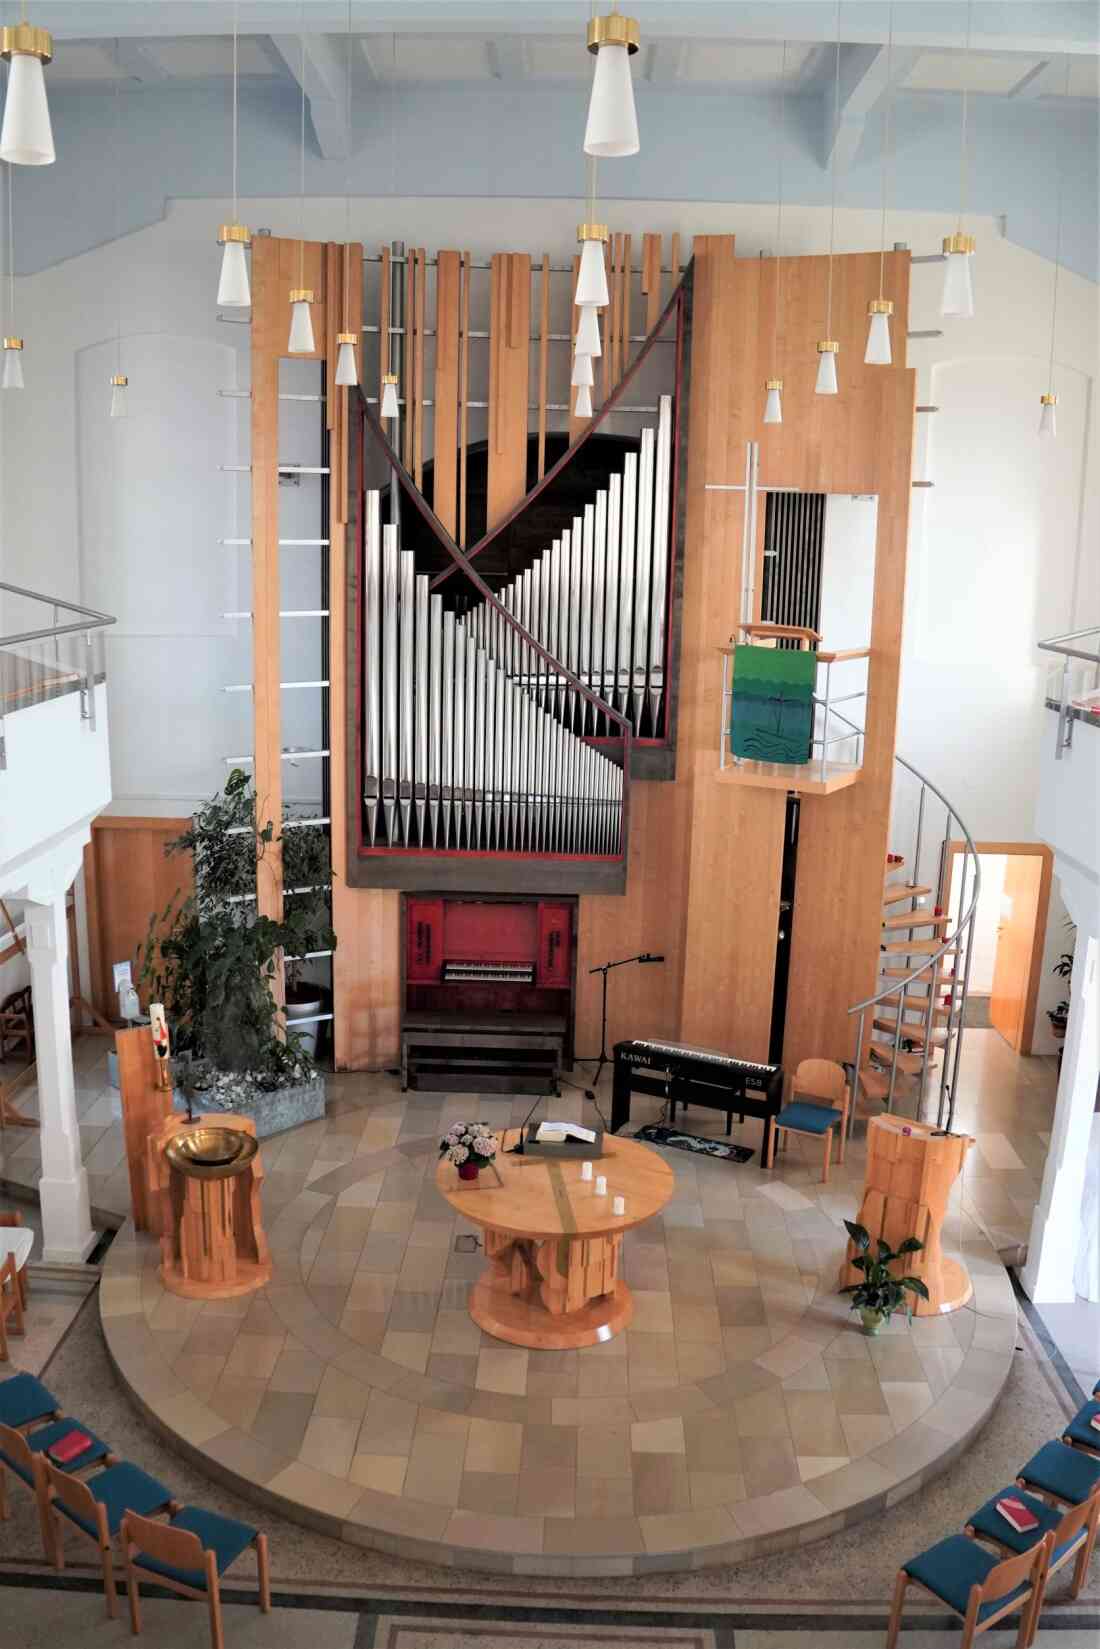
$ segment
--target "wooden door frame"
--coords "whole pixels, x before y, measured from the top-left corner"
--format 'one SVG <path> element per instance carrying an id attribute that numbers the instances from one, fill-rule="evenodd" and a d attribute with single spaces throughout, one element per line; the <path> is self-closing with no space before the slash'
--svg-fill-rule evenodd
<path id="1" fill-rule="evenodd" d="M 996 855 L 1038 857 L 1042 862 L 1035 929 L 1033 936 L 1019 1053 L 1026 1055 L 1031 1053 L 1035 1027 L 1042 961 L 1045 945 L 1053 871 L 1053 851 L 1046 843 L 1033 841 L 977 841 L 974 848 L 979 857 Z M 955 858 L 964 852 L 966 845 L 962 840 L 953 839 L 946 842 L 942 851 L 938 898 L 939 907 L 947 912 Z"/>

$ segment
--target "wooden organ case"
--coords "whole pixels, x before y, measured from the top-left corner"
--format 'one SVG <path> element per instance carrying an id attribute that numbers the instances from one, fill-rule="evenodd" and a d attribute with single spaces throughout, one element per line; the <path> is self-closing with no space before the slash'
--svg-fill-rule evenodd
<path id="1" fill-rule="evenodd" d="M 401 1088 L 405 1090 L 540 1093 L 557 1090 L 558 1075 L 573 1059 L 576 900 L 409 895 L 404 900 L 403 1003 L 401 1030 Z"/>

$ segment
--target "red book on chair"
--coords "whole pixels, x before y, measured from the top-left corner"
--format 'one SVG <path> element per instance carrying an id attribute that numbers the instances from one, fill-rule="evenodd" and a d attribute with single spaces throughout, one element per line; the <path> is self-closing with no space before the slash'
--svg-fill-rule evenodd
<path id="1" fill-rule="evenodd" d="M 1100 1412 L 1090 1417 L 1089 1425 L 1100 1433 Z"/>
<path id="2" fill-rule="evenodd" d="M 1006 1496 L 996 1501 L 996 1510 L 1018 1533 L 1030 1533 L 1039 1526 L 1039 1519 L 1022 1500 L 1014 1496 Z"/>
<path id="3" fill-rule="evenodd" d="M 75 1460 L 92 1446 L 92 1438 L 86 1433 L 80 1430 L 74 1430 L 48 1448 L 46 1452 L 56 1464 L 63 1466 Z"/>

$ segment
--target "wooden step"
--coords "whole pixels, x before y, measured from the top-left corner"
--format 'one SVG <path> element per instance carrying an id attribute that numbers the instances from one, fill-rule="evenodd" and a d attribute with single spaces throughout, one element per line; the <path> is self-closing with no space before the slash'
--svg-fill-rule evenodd
<path id="1" fill-rule="evenodd" d="M 923 1055 L 916 1053 L 894 1052 L 893 1044 L 871 1041 L 869 1050 L 871 1057 L 888 1070 L 892 1064 L 896 1063 L 898 1070 L 908 1075 L 919 1075 L 923 1065 Z M 930 1054 L 928 1068 L 933 1069 L 934 1061 Z"/>
<path id="2" fill-rule="evenodd" d="M 943 942 L 942 938 L 918 939 L 910 939 L 894 940 L 883 944 L 881 948 L 885 953 L 907 955 L 931 955 L 938 951 Z M 948 955 L 957 955 L 957 947 L 952 946 L 943 954 Z"/>
<path id="3" fill-rule="evenodd" d="M 936 968 L 921 976 L 913 983 L 923 985 L 933 984 L 935 988 L 950 989 L 951 974 Z M 900 967 L 882 967 L 879 972 L 885 977 L 900 978 L 908 978 L 914 970 Z"/>
<path id="4" fill-rule="evenodd" d="M 928 910 L 894 912 L 883 916 L 882 925 L 885 929 L 901 929 L 921 927 L 944 927 L 950 919 L 947 915 L 937 915 Z"/>
<path id="5" fill-rule="evenodd" d="M 902 1019 L 900 1041 L 923 1045 L 926 1035 L 925 1026 L 919 1022 Z M 874 1027 L 887 1032 L 892 1040 L 897 1024 L 896 1014 L 878 1013 L 873 1021 Z M 935 1047 L 945 1046 L 946 1033 L 933 1027 L 932 1034 L 932 1042 Z"/>
<path id="6" fill-rule="evenodd" d="M 910 995 L 904 998 L 905 1012 L 919 1012 L 923 1019 L 927 1019 L 928 1012 L 927 999 Z M 895 1017 L 898 1006 L 902 999 L 896 992 L 882 999 L 882 1011 L 892 1019 Z M 933 1022 L 942 1024 L 948 1017 L 949 1011 L 947 1007 L 937 1002 L 932 1009 Z M 903 1019 L 903 1023 L 909 1022 Z"/>
<path id="7" fill-rule="evenodd" d="M 860 1074 L 860 1086 L 870 1099 L 885 1102 L 889 1095 L 890 1084 L 889 1075 L 865 1065 Z"/>
<path id="8" fill-rule="evenodd" d="M 927 896 L 933 892 L 932 887 L 917 885 L 913 886 L 903 883 L 887 883 L 884 888 L 883 905 L 890 905 L 909 898 Z"/>

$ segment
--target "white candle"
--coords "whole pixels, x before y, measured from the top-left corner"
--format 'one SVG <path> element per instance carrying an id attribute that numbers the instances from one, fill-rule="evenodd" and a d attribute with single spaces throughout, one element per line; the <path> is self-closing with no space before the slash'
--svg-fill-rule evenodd
<path id="1" fill-rule="evenodd" d="M 601 1175 L 596 1177 L 595 1186 L 596 1195 L 603 1196 L 607 1195 L 607 1182 L 606 1177 Z"/>
<path id="2" fill-rule="evenodd" d="M 593 1164 L 589 1161 L 582 1162 L 581 1173 L 581 1179 L 584 1181 L 591 1181 L 593 1178 Z"/>
<path id="3" fill-rule="evenodd" d="M 617 1216 L 625 1215 L 626 1209 L 625 1198 L 621 1195 L 616 1195 L 613 1199 L 612 1208 L 613 1214 Z"/>

